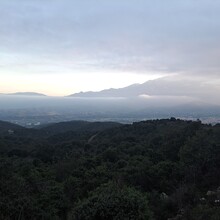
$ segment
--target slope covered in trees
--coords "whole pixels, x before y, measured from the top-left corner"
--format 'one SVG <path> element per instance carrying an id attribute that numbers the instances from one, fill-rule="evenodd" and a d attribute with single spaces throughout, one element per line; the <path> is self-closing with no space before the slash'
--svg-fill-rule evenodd
<path id="1" fill-rule="evenodd" d="M 131 125 L 122 125 L 115 123 L 97 123 L 79 122 L 61 123 L 42 128 L 38 130 L 30 129 L 19 130 L 13 134 L 4 133 L 0 134 L 0 219 L 54 219 L 93 220 L 146 219 L 164 220 L 169 219 L 218 220 L 220 215 L 220 179 L 220 125 L 205 125 L 200 122 L 184 121 L 173 118 L 169 119 L 138 122 Z"/>
<path id="2" fill-rule="evenodd" d="M 24 128 L 18 125 L 13 124 L 8 122 L 2 121 L 0 121 L 0 134 L 3 133 L 8 133 L 8 130 L 19 130 Z"/>

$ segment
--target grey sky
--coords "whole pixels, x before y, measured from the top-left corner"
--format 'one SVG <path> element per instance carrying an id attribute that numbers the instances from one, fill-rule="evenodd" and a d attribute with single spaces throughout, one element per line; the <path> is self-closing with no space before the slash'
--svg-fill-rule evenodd
<path id="1" fill-rule="evenodd" d="M 219 60 L 220 54 L 220 0 L 186 0 L 182 1 L 172 0 L 64 0 L 0 0 L 0 77 L 4 79 L 5 74 L 12 76 L 22 76 L 27 77 L 27 82 L 31 75 L 51 76 L 60 75 L 67 78 L 71 75 L 90 73 L 96 77 L 98 73 L 109 75 L 113 73 L 125 77 L 127 73 L 152 75 L 153 74 L 180 74 L 187 77 L 201 77 L 215 80 L 220 78 L 220 64 Z"/>

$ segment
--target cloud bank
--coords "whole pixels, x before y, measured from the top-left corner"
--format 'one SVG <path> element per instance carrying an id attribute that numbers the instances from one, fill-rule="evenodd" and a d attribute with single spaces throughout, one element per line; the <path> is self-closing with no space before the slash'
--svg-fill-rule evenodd
<path id="1" fill-rule="evenodd" d="M 119 0 L 104 1 L 100 0 L 52 0 L 1 0 L 0 5 L 0 76 L 4 74 L 40 74 L 44 75 L 67 74 L 82 74 L 86 72 L 107 74 L 114 72 L 119 74 L 130 73 L 151 75 L 156 74 L 178 74 L 182 77 L 191 78 L 199 77 L 212 83 L 220 78 L 220 46 L 219 42 L 220 36 L 220 2 L 216 0 L 202 0 L 198 1 L 187 0 L 183 1 L 169 0 Z"/>

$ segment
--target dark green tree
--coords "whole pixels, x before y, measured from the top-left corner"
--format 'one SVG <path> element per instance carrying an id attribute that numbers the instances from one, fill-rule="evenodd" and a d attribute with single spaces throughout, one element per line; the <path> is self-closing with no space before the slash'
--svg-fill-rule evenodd
<path id="1" fill-rule="evenodd" d="M 125 187 L 121 187 L 115 183 L 110 182 L 110 183 L 103 185 L 91 193 L 87 199 L 80 201 L 73 211 L 73 219 L 76 220 L 150 220 L 152 216 L 148 206 L 148 202 L 147 198 L 145 194 L 140 192 L 133 188 L 124 186 Z"/>

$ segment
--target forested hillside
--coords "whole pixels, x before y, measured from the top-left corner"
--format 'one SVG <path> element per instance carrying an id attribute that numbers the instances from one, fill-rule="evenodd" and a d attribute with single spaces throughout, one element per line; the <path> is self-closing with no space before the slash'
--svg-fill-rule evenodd
<path id="1" fill-rule="evenodd" d="M 38 129 L 27 129 L 6 123 L 0 123 L 0 219 L 5 220 L 15 219 L 22 220 L 30 219 L 49 220 L 55 219 L 68 220 L 172 220 L 220 220 L 220 125 L 211 126 L 203 124 L 199 121 L 183 121 L 172 118 L 168 119 L 138 122 L 128 125 L 113 123 L 68 122 L 55 124 Z"/>

